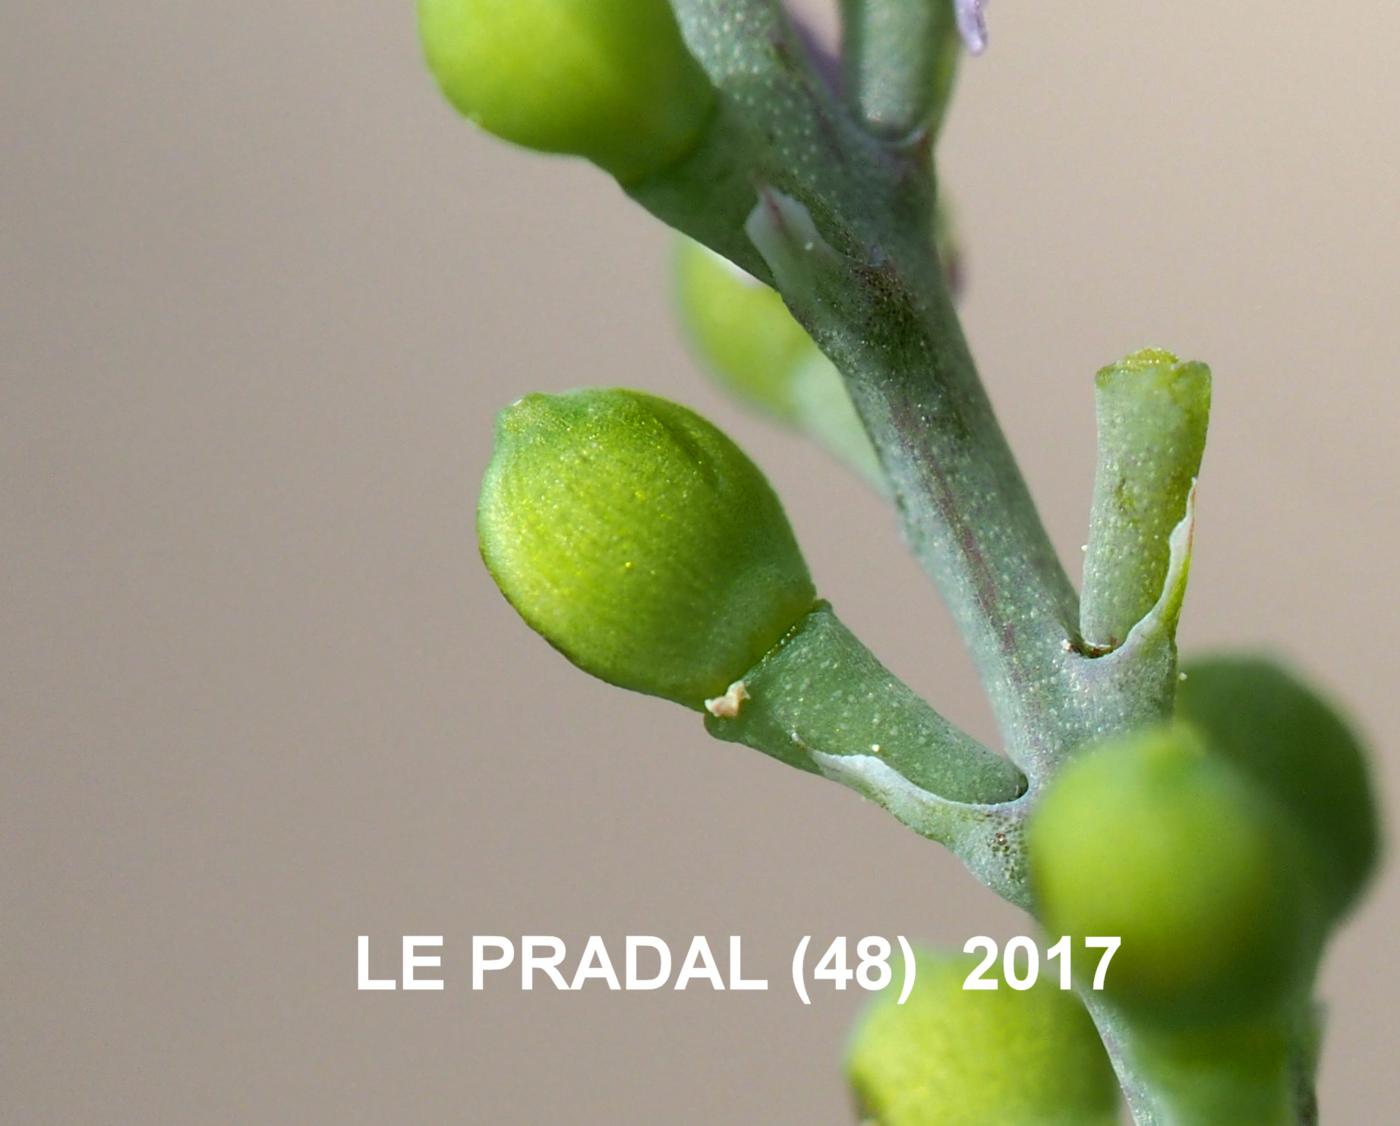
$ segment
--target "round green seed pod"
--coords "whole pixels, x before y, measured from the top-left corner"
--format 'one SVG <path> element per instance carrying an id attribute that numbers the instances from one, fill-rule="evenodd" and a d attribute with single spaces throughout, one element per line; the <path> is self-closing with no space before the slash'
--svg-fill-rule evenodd
<path id="1" fill-rule="evenodd" d="M 683 157 L 693 148 L 714 104 L 712 85 L 685 45 L 667 0 L 418 0 L 419 32 L 429 67 L 449 100 L 462 114 L 498 137 L 536 150 L 583 155 L 625 183 L 635 182 Z"/>
<path id="2" fill-rule="evenodd" d="M 1077 998 L 1044 978 L 1028 990 L 965 991 L 962 984 L 979 959 L 963 955 L 923 952 L 916 956 L 916 982 L 904 1006 L 897 1005 L 897 989 L 888 989 L 872 1002 L 854 1033 L 846 1069 L 864 1121 L 886 1126 L 1111 1126 L 1117 1122 L 1118 1084 L 1094 1026 Z"/>
<path id="3" fill-rule="evenodd" d="M 1274 797 L 1296 821 L 1308 841 L 1307 858 L 1316 871 L 1317 882 L 1332 917 L 1343 915 L 1356 901 L 1377 866 L 1381 839 L 1380 819 L 1367 761 L 1359 739 L 1334 708 L 1298 677 L 1268 657 L 1246 655 L 1218 655 L 1188 662 L 1177 695 L 1177 714 L 1207 735 L 1212 750 L 1224 756 Z"/>
<path id="4" fill-rule="evenodd" d="M 1107 970 L 1103 992 L 1128 1008 L 1158 1021 L 1186 1023 L 1217 1021 L 1250 1014 L 1290 997 L 1307 973 L 1315 950 L 1316 918 L 1311 886 L 1301 873 L 1299 839 L 1279 807 L 1222 758 L 1211 754 L 1184 728 L 1165 728 L 1137 734 L 1088 750 L 1053 780 L 1031 819 L 1028 832 L 1030 876 L 1038 912 L 1051 936 L 1118 936 L 1122 942 Z"/>
<path id="5" fill-rule="evenodd" d="M 656 397 L 628 390 L 588 390 L 559 395 L 529 395 L 502 412 L 497 421 L 495 450 L 483 483 L 477 518 L 482 556 L 500 589 L 528 624 L 583 670 L 612 683 L 699 709 L 738 680 L 815 605 L 815 590 L 780 503 L 760 471 L 731 440 L 693 411 Z"/>

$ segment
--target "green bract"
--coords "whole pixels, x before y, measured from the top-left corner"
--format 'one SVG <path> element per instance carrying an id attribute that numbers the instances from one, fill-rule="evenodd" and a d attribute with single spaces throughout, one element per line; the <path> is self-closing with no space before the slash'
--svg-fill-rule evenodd
<path id="1" fill-rule="evenodd" d="M 1211 373 L 1205 364 L 1179 361 L 1175 355 L 1159 349 L 1142 349 L 1101 370 L 1095 379 L 1099 458 L 1096 470 L 1081 603 L 1081 629 L 1084 639 L 1094 648 L 1115 649 L 1159 599 L 1169 570 L 1171 532 L 1184 516 L 1203 455 L 1211 397 Z"/>
<path id="2" fill-rule="evenodd" d="M 588 390 L 554 396 L 530 395 L 503 411 L 498 420 L 494 455 L 485 475 L 477 517 L 482 554 L 497 584 L 528 624 L 581 668 L 609 682 L 701 709 L 706 699 L 720 697 L 816 604 L 814 587 L 779 502 L 760 471 L 724 434 L 690 410 L 650 395 L 624 390 Z"/>
<path id="3" fill-rule="evenodd" d="M 1330 706 L 1297 677 L 1268 658 L 1242 655 L 1213 657 L 1189 662 L 1177 696 L 1178 714 L 1208 734 L 1211 746 L 1264 788 L 1293 816 L 1308 840 L 1308 861 L 1318 870 L 1318 883 L 1333 915 L 1340 915 L 1354 903 L 1375 867 L 1380 849 L 1379 816 L 1364 753 L 1355 734 Z"/>
<path id="4" fill-rule="evenodd" d="M 1039 912 L 1051 936 L 1117 936 L 1122 943 L 1106 974 L 1104 992 L 1146 1016 L 1169 1021 L 1216 1020 L 1247 1013 L 1289 996 L 1308 966 L 1313 930 L 1308 885 L 1299 872 L 1298 843 L 1275 804 L 1222 758 L 1209 754 L 1186 730 L 1173 727 L 1122 737 L 1086 752 L 1051 783 L 1030 823 L 1028 843 L 1032 888 Z"/>
<path id="5" fill-rule="evenodd" d="M 904 1006 L 897 1005 L 897 992 L 888 989 L 872 1003 L 855 1033 L 846 1069 L 866 1121 L 885 1126 L 1110 1126 L 1117 1121 L 1117 1083 L 1090 1018 L 1074 995 L 1045 980 L 1023 992 L 1003 986 L 995 991 L 964 990 L 963 982 L 978 960 L 962 955 L 919 953 L 914 987 Z"/>
<path id="6" fill-rule="evenodd" d="M 713 91 L 706 76 L 687 50 L 667 0 L 418 0 L 419 30 L 429 66 L 448 99 L 467 117 L 498 137 L 538 150 L 583 155 L 624 182 L 633 182 L 678 160 L 694 146 L 713 106 Z"/>

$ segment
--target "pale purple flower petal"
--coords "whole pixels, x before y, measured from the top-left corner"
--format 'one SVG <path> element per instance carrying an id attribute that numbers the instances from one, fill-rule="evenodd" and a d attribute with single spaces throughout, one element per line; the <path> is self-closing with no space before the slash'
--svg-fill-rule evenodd
<path id="1" fill-rule="evenodd" d="M 966 47 L 971 54 L 976 55 L 981 54 L 987 45 L 987 33 L 985 19 L 985 7 L 987 0 L 953 0 L 956 21 L 960 33 Z"/>

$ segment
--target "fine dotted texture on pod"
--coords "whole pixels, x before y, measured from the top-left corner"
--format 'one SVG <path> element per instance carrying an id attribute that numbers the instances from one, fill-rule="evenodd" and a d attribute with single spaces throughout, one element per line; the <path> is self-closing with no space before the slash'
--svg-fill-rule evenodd
<path id="1" fill-rule="evenodd" d="M 612 683 L 701 709 L 706 699 L 720 697 L 816 604 L 815 590 L 780 503 L 762 474 L 732 441 L 693 411 L 654 396 L 627 390 L 588 390 L 559 395 L 529 395 L 500 413 L 495 450 L 484 480 L 477 517 L 482 556 L 501 590 L 527 623 L 583 670 Z"/>
<path id="2" fill-rule="evenodd" d="M 962 955 L 922 952 L 916 956 L 916 983 L 904 1006 L 896 1004 L 897 991 L 886 990 L 869 1007 L 854 1034 L 846 1068 L 864 1121 L 884 1126 L 1110 1126 L 1117 1122 L 1118 1085 L 1094 1026 L 1077 998 L 1044 977 L 1029 990 L 1017 991 L 1003 985 L 996 991 L 965 990 L 962 983 L 980 959 Z"/>
<path id="3" fill-rule="evenodd" d="M 446 96 L 459 111 L 492 134 L 532 149 L 585 156 L 625 183 L 641 179 L 688 154 L 713 110 L 713 87 L 684 44 L 667 0 L 418 0 L 419 30 L 428 64 Z"/>
<path id="4" fill-rule="evenodd" d="M 1354 904 L 1375 868 L 1380 848 L 1380 821 L 1366 757 L 1357 736 L 1331 706 L 1298 677 L 1266 656 L 1221 655 L 1188 661 L 1177 695 L 1177 715 L 1205 733 L 1212 747 L 1269 792 L 1294 817 L 1309 841 L 1308 858 L 1317 869 L 1318 883 L 1334 918 Z"/>
<path id="5" fill-rule="evenodd" d="M 1314 948 L 1315 918 L 1310 886 L 1300 873 L 1299 841 L 1277 804 L 1222 758 L 1210 754 L 1183 728 L 1164 728 L 1115 740 L 1083 753 L 1052 782 L 1030 821 L 1028 843 L 1032 890 L 1039 915 L 1051 936 L 1117 936 L 1122 942 L 1106 973 L 1104 993 L 1145 1016 L 1169 1022 L 1213 1021 L 1247 1014 L 1289 997 L 1305 973 Z"/>

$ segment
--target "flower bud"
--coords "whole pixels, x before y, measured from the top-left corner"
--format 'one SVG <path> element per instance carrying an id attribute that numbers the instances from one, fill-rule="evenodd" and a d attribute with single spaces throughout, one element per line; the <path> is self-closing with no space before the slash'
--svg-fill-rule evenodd
<path id="1" fill-rule="evenodd" d="M 990 1123 L 1073 1123 L 1077 1126 L 1110 1126 L 1117 1122 L 1118 1085 L 1096 1030 L 1077 998 L 1044 976 L 1030 989 L 967 990 L 963 984 L 980 959 L 958 955 L 922 952 L 916 956 L 916 981 L 904 1005 L 897 1004 L 897 988 L 888 989 L 873 1002 L 856 1029 L 846 1067 L 864 1119 L 882 1126 L 985 1126 Z"/>
<path id="2" fill-rule="evenodd" d="M 619 686 L 667 698 L 698 710 L 737 681 L 815 605 L 815 590 L 779 501 L 759 470 L 725 435 L 690 410 L 651 395 L 625 390 L 588 390 L 559 395 L 529 395 L 503 411 L 498 420 L 494 455 L 485 475 L 477 516 L 482 555 L 499 588 L 528 624 L 583 670 Z"/>
<path id="3" fill-rule="evenodd" d="M 460 112 L 496 136 L 536 150 L 582 155 L 629 184 L 682 158 L 693 148 L 714 104 L 710 81 L 686 48 L 667 0 L 418 0 L 419 29 L 428 64 L 446 96 Z"/>
<path id="4" fill-rule="evenodd" d="M 1028 843 L 1032 888 L 1038 911 L 1051 936 L 1073 935 L 1076 949 L 1086 936 L 1112 936 L 1122 939 L 1104 978 L 1104 993 L 1142 1015 L 1164 1023 L 1209 1022 L 1246 1015 L 1289 996 L 1305 972 L 1314 948 L 1315 923 L 1310 888 L 1299 873 L 1299 844 L 1278 807 L 1221 757 L 1209 753 L 1184 729 L 1170 728 L 1138 733 L 1087 751 L 1053 780 L 1030 821 Z"/>

